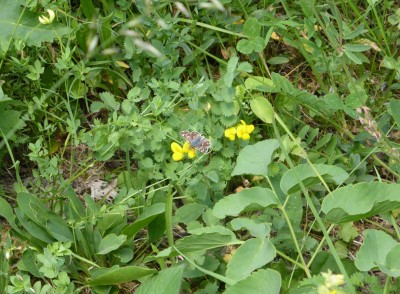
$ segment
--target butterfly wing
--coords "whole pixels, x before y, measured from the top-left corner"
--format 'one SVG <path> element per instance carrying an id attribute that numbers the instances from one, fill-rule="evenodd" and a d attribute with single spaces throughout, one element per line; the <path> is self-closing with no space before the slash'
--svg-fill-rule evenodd
<path id="1" fill-rule="evenodd" d="M 210 143 L 208 139 L 207 139 L 198 132 L 196 131 L 181 131 L 180 133 L 182 137 L 183 137 L 190 143 L 191 147 L 192 147 L 198 150 L 203 153 L 207 153 L 208 152 L 210 147 Z"/>

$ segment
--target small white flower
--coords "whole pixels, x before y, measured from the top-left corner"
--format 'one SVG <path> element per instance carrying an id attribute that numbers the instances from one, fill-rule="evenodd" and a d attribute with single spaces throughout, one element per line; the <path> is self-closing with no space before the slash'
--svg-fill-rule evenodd
<path id="1" fill-rule="evenodd" d="M 55 12 L 53 10 L 47 9 L 47 11 L 49 15 L 49 17 L 42 15 L 43 16 L 39 16 L 39 22 L 43 24 L 48 24 L 52 23 L 55 17 Z"/>

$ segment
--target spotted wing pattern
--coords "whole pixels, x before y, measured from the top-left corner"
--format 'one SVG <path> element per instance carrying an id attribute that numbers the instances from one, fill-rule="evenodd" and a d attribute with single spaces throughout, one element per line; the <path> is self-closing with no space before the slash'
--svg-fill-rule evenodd
<path id="1" fill-rule="evenodd" d="M 191 147 L 192 147 L 198 150 L 203 153 L 207 153 L 209 151 L 210 145 L 210 141 L 200 134 L 199 132 L 195 131 L 181 131 L 180 133 L 182 137 L 183 137 L 190 143 Z"/>

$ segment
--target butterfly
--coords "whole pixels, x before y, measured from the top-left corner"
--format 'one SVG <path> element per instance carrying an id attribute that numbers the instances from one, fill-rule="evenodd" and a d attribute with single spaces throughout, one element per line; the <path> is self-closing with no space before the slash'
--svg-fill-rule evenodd
<path id="1" fill-rule="evenodd" d="M 209 151 L 210 145 L 210 141 L 200 134 L 199 132 L 195 131 L 181 131 L 180 133 L 182 137 L 183 137 L 189 142 L 191 147 L 196 149 L 203 153 L 207 153 Z"/>

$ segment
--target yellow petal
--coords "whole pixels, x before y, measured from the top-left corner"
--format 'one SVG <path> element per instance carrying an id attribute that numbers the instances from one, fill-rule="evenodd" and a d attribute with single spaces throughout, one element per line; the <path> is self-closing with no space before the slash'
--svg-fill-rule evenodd
<path id="1" fill-rule="evenodd" d="M 235 135 L 232 135 L 228 136 L 229 140 L 234 141 L 235 139 Z"/>
<path id="2" fill-rule="evenodd" d="M 247 133 L 243 133 L 242 138 L 244 140 L 249 140 L 250 139 L 250 135 Z"/>
<path id="3" fill-rule="evenodd" d="M 183 152 L 182 148 L 178 143 L 174 142 L 172 143 L 171 144 L 171 150 L 175 153 L 181 153 Z"/>
<path id="4" fill-rule="evenodd" d="M 246 125 L 245 121 L 244 120 L 240 120 L 240 122 L 243 124 L 241 125 Z"/>
<path id="5" fill-rule="evenodd" d="M 243 135 L 246 131 L 246 126 L 244 125 L 239 125 L 237 128 L 237 134 L 238 138 L 242 138 Z"/>
<path id="6" fill-rule="evenodd" d="M 255 125 L 247 125 L 246 128 L 246 133 L 250 134 L 251 133 L 253 132 L 255 127 L 253 126 Z"/>
<path id="7" fill-rule="evenodd" d="M 192 158 L 196 157 L 196 153 L 195 149 L 191 148 L 188 152 L 188 156 L 190 159 L 194 159 Z"/>
<path id="8" fill-rule="evenodd" d="M 184 155 L 184 153 L 182 152 L 174 152 L 172 156 L 173 160 L 175 161 L 179 161 L 183 159 Z"/>
<path id="9" fill-rule="evenodd" d="M 183 146 L 182 150 L 183 152 L 188 153 L 191 148 L 190 143 L 187 141 L 186 141 Z"/>

